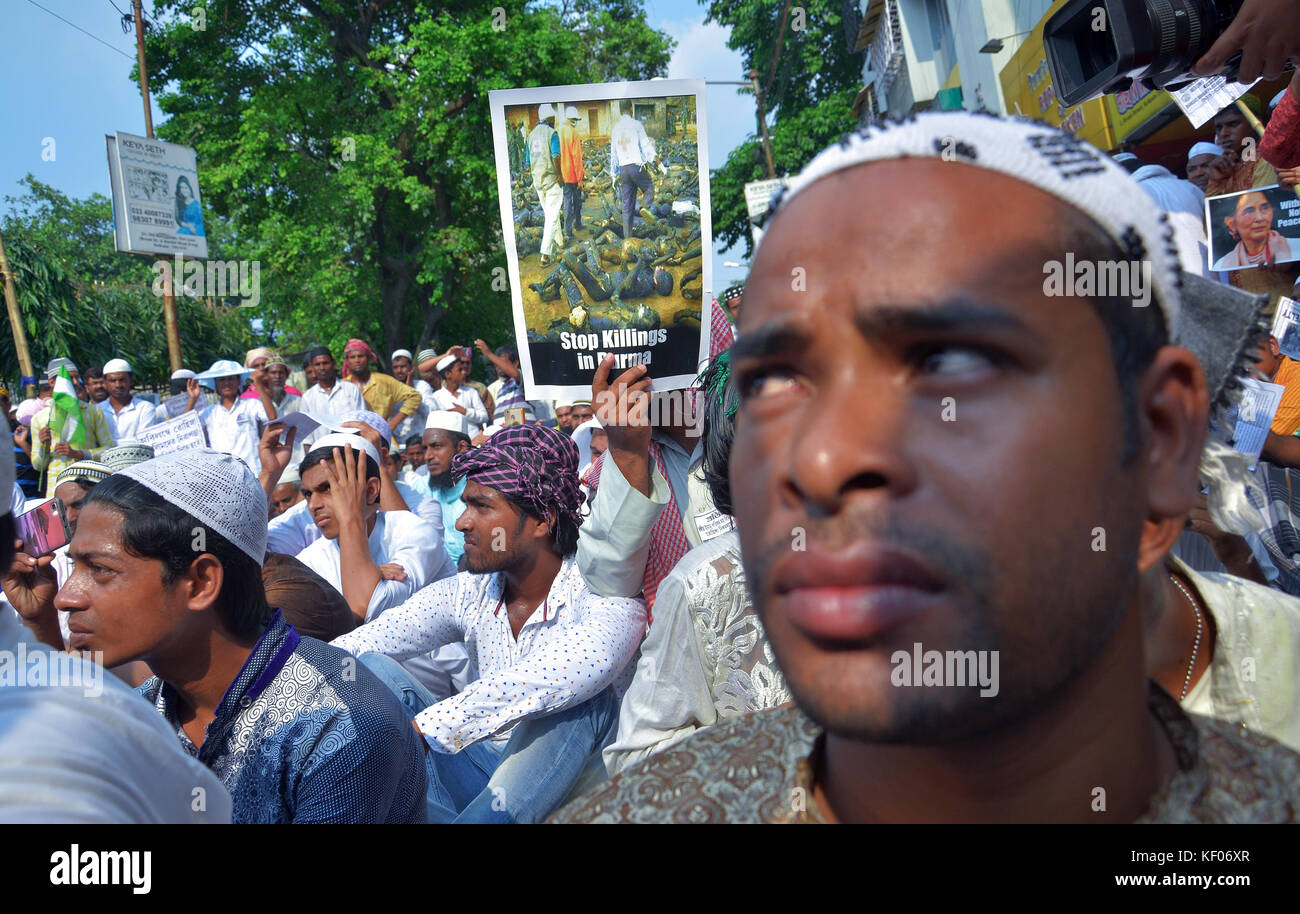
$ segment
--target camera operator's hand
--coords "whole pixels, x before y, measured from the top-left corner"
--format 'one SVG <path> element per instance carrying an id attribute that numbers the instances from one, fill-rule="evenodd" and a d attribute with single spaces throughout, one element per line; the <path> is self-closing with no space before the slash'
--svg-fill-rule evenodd
<path id="1" fill-rule="evenodd" d="M 1292 0 L 1245 0 L 1228 28 L 1194 67 L 1196 73 L 1204 77 L 1220 72 L 1229 58 L 1239 50 L 1243 53 L 1237 77 L 1237 82 L 1249 84 L 1262 75 L 1266 80 L 1280 77 L 1289 58 L 1300 58 L 1300 4 Z"/>

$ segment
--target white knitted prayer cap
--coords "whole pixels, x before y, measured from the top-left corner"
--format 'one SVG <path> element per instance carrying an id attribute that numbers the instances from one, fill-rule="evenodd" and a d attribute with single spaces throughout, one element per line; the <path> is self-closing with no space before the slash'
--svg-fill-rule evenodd
<path id="1" fill-rule="evenodd" d="M 104 375 L 115 373 L 132 373 L 132 367 L 125 359 L 119 358 L 114 358 L 104 364 L 102 370 Z"/>
<path id="2" fill-rule="evenodd" d="M 233 455 L 208 449 L 190 449 L 160 456 L 126 468 L 117 474 L 134 480 L 181 509 L 231 542 L 260 565 L 265 559 L 267 535 L 267 500 L 260 483 L 249 467 Z"/>
<path id="3" fill-rule="evenodd" d="M 904 121 L 870 124 L 819 153 L 799 175 L 775 195 L 766 226 L 803 190 L 829 175 L 868 162 L 909 158 L 932 158 L 999 172 L 1046 191 L 1090 217 L 1111 236 L 1129 261 L 1150 261 L 1155 303 L 1161 308 L 1169 335 L 1175 335 L 1180 304 L 1180 265 L 1170 224 L 1153 201 L 1121 166 L 1090 144 L 1047 124 L 1019 117 L 1004 117 L 968 112 L 924 112 Z M 759 248 L 772 236 L 765 232 Z"/>
<path id="4" fill-rule="evenodd" d="M 467 417 L 455 411 L 449 410 L 435 410 L 426 417 L 425 430 L 436 429 L 441 429 L 462 434 L 468 436 L 468 426 Z"/>
<path id="5" fill-rule="evenodd" d="M 350 446 L 356 451 L 361 451 L 374 460 L 377 466 L 382 465 L 378 450 L 374 444 L 359 434 L 343 433 L 334 433 L 322 437 L 313 443 L 306 456 L 309 457 L 319 451 L 323 450 L 329 452 L 336 447 L 342 449 Z"/>

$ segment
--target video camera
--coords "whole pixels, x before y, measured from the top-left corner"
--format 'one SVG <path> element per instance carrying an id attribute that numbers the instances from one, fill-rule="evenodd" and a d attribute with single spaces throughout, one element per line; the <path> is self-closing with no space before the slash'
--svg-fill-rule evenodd
<path id="1" fill-rule="evenodd" d="M 1071 0 L 1046 21 L 1043 32 L 1045 53 L 1057 97 L 1066 107 L 1129 88 L 1132 81 L 1140 81 L 1152 90 L 1176 88 L 1199 77 L 1191 71 L 1196 61 L 1206 53 L 1228 27 L 1241 7 L 1242 0 Z M 1231 81 L 1235 78 L 1241 59 L 1240 52 L 1228 60 L 1223 74 Z"/>

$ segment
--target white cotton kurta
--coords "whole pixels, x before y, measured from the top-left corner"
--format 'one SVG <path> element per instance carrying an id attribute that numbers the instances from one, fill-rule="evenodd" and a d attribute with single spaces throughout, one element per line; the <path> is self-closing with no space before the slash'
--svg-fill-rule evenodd
<path id="1" fill-rule="evenodd" d="M 0 819 L 6 823 L 129 824 L 150 823 L 230 823 L 232 806 L 228 791 L 208 768 L 182 750 L 163 718 L 133 689 L 88 659 L 52 650 L 33 641 L 17 615 L 7 603 L 0 607 L 0 651 L 22 659 L 23 676 L 30 677 L 36 666 L 59 673 L 59 686 L 27 681 L 0 688 Z"/>
<path id="2" fill-rule="evenodd" d="M 481 676 L 460 693 L 423 710 L 414 720 L 432 749 L 450 754 L 487 737 L 504 746 L 514 726 L 522 720 L 548 715 L 591 699 L 623 678 L 645 632 L 647 613 L 642 599 L 600 598 L 587 587 L 572 556 L 564 560 L 543 604 L 534 611 L 514 637 L 503 601 L 504 575 L 463 573 L 425 587 L 407 602 L 331 643 L 351 653 L 379 652 L 401 660 L 463 639 Z"/>
<path id="3" fill-rule="evenodd" d="M 202 408 L 199 415 L 207 433 L 211 449 L 231 454 L 242 460 L 256 476 L 261 470 L 258 448 L 262 428 L 269 419 L 260 399 L 238 399 L 232 408 L 228 409 L 219 402 Z"/>
<path id="4" fill-rule="evenodd" d="M 579 530 L 577 557 L 583 574 L 595 592 L 610 596 L 633 596 L 641 592 L 650 545 L 650 533 L 659 514 L 669 502 L 669 491 L 683 513 L 682 524 L 692 549 L 702 542 L 696 519 L 707 519 L 717 514 L 706 486 L 695 470 L 702 455 L 702 446 L 698 444 L 690 455 L 669 437 L 656 430 L 653 439 L 659 446 L 668 478 L 652 465 L 650 498 L 630 486 L 612 458 L 604 460 L 595 497 L 589 504 L 589 514 Z"/>
<path id="5" fill-rule="evenodd" d="M 445 388 L 435 391 L 433 398 L 438 410 L 449 410 L 456 405 L 464 407 L 469 428 L 468 435 L 472 439 L 480 433 L 483 426 L 487 425 L 490 419 L 480 396 L 474 388 L 467 386 L 461 386 L 454 396 Z"/>
<path id="6" fill-rule="evenodd" d="M 127 441 L 137 440 L 138 433 L 158 423 L 157 411 L 158 407 L 138 397 L 133 396 L 131 401 L 119 411 L 115 410 L 111 400 L 105 400 L 97 405 L 108 421 L 116 442 L 120 444 Z"/>
<path id="7" fill-rule="evenodd" d="M 432 407 L 434 390 L 428 383 L 420 379 L 409 385 L 421 393 L 421 405 L 415 414 L 404 418 L 393 431 L 393 440 L 395 444 L 399 442 L 403 443 L 412 436 L 422 436 L 427 418 Z"/>
<path id="8" fill-rule="evenodd" d="M 307 502 L 305 498 L 268 523 L 268 552 L 295 555 L 320 538 L 321 534 L 308 509 Z M 441 537 L 442 525 L 441 504 L 434 498 L 400 481 L 394 484 L 411 513 L 435 527 Z"/>

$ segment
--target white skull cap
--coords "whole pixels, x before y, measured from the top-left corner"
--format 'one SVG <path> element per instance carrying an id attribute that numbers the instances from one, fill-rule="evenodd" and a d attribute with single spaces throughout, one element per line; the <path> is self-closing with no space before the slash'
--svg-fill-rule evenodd
<path id="1" fill-rule="evenodd" d="M 363 452 L 369 457 L 374 460 L 377 466 L 383 466 L 378 450 L 374 444 L 359 434 L 339 433 L 333 433 L 322 437 L 313 443 L 305 456 L 308 457 L 320 450 L 330 451 L 334 448 L 342 449 L 351 446 L 354 450 Z"/>
<path id="2" fill-rule="evenodd" d="M 115 373 L 132 373 L 132 367 L 125 359 L 119 358 L 115 358 L 104 364 L 102 370 L 105 375 Z"/>
<path id="3" fill-rule="evenodd" d="M 1093 219 L 1113 239 L 1129 261 L 1149 261 L 1155 302 L 1162 311 L 1169 336 L 1177 335 L 1181 298 L 1181 271 L 1171 225 L 1150 196 L 1143 192 L 1126 170 L 1094 146 L 1052 126 L 1020 117 L 1005 117 L 969 112 L 924 112 L 902 121 L 872 123 L 820 152 L 796 178 L 776 193 L 764 227 L 768 229 L 791 200 L 811 185 L 844 169 L 871 162 L 910 158 L 935 159 L 1002 173 L 1047 192 Z M 757 247 L 760 251 L 771 235 L 765 234 Z"/>
<path id="4" fill-rule="evenodd" d="M 126 468 L 117 474 L 134 480 L 223 536 L 260 565 L 265 560 L 267 535 L 267 500 L 260 483 L 249 467 L 233 455 L 208 449 L 190 449 L 163 455 Z"/>

